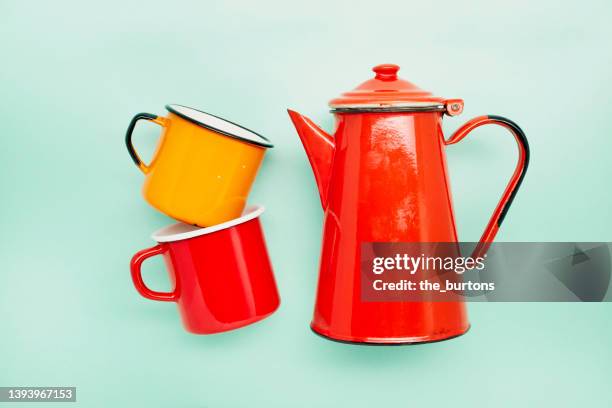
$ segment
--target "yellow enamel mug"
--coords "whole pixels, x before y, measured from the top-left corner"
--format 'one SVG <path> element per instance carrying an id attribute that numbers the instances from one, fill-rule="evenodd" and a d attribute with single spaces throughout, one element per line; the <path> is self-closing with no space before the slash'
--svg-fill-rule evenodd
<path id="1" fill-rule="evenodd" d="M 204 227 L 217 224 L 240 217 L 245 206 L 248 194 L 267 149 L 274 146 L 264 137 L 243 127 L 213 115 L 191 108 L 179 105 L 167 105 L 168 116 L 164 117 L 146 113 L 137 114 L 131 121 L 126 134 L 126 144 L 129 153 L 135 163 L 146 176 L 142 191 L 144 197 L 152 206 L 171 217 L 186 223 Z M 153 122 L 163 127 L 163 131 L 151 163 L 147 165 L 143 163 L 132 144 L 132 134 L 137 122 L 142 119 Z"/>

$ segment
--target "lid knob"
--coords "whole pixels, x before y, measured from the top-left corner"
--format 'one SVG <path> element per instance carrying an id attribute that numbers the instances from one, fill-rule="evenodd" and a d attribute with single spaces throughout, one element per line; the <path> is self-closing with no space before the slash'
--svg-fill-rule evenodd
<path id="1" fill-rule="evenodd" d="M 376 74 L 375 78 L 381 80 L 388 81 L 392 81 L 397 79 L 397 73 L 400 68 L 398 65 L 392 64 L 382 64 L 376 66 L 372 69 Z"/>

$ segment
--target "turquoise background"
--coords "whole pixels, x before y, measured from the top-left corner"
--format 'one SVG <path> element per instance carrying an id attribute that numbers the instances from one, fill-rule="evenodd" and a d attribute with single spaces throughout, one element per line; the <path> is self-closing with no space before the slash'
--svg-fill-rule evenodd
<path id="1" fill-rule="evenodd" d="M 71 1 L 35 2 L 1 0 L 0 5 L 0 224 L 2 228 L 0 286 L 0 386 L 78 386 L 78 405 L 90 407 L 127 406 L 167 407 L 488 406 L 611 406 L 612 349 L 612 304 L 469 304 L 472 329 L 466 336 L 447 342 L 409 347 L 367 347 L 338 344 L 314 336 L 309 329 L 316 285 L 322 214 L 309 164 L 284 109 L 291 106 L 330 130 L 333 124 L 325 102 L 371 77 L 370 67 L 387 61 L 401 65 L 400 75 L 439 95 L 465 98 L 465 112 L 458 118 L 445 118 L 444 128 L 449 133 L 471 117 L 489 113 L 507 116 L 523 126 L 532 147 L 532 165 L 498 238 L 507 241 L 612 241 L 610 92 L 612 9 L 611 2 L 514 1 L 510 2 L 461 1 L 250 1 L 237 2 Z M 139 111 L 162 113 L 165 103 L 181 103 L 226 117 L 268 136 L 277 145 L 267 156 L 250 199 L 267 207 L 263 221 L 283 303 L 277 313 L 256 325 L 220 335 L 200 337 L 184 333 L 174 305 L 147 301 L 136 294 L 129 279 L 128 262 L 135 251 L 153 244 L 149 234 L 172 221 L 149 207 L 140 196 L 142 176 L 126 153 L 122 138 L 130 118 Z M 477 240 L 517 160 L 515 142 L 499 128 L 479 128 L 467 141 L 447 149 L 460 238 Z M 146 158 L 153 152 L 159 128 L 143 123 L 134 139 Z M 146 263 L 146 280 L 157 289 L 167 288 L 168 282 L 161 260 Z"/>

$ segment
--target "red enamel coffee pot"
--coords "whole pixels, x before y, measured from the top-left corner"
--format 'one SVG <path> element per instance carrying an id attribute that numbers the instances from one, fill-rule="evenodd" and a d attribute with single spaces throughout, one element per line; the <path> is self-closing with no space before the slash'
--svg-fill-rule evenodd
<path id="1" fill-rule="evenodd" d="M 376 76 L 329 103 L 336 120 L 335 134 L 331 136 L 305 117 L 293 111 L 289 113 L 304 146 L 313 170 L 325 214 L 323 243 L 316 305 L 311 327 L 316 333 L 334 340 L 363 343 L 415 343 L 441 340 L 464 334 L 469 327 L 465 305 L 461 302 L 363 302 L 361 298 L 360 247 L 362 242 L 456 242 L 457 238 L 447 172 L 445 146 L 457 143 L 475 128 L 487 124 L 496 124 L 508 129 L 518 143 L 519 157 L 517 166 L 482 236 L 473 256 L 483 255 L 493 240 L 524 177 L 529 159 L 529 148 L 524 133 L 513 121 L 499 116 L 489 115 L 477 117 L 467 122 L 446 140 L 442 132 L 443 115 L 455 116 L 463 111 L 463 100 L 436 97 L 397 76 L 398 66 L 390 63 L 373 67 Z"/>

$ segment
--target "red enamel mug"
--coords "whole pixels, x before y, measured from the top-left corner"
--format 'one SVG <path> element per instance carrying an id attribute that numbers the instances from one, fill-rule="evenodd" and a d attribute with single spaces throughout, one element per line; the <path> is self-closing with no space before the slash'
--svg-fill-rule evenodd
<path id="1" fill-rule="evenodd" d="M 241 217 L 210 227 L 202 228 L 182 223 L 177 223 L 155 232 L 152 237 L 158 244 L 135 254 L 130 263 L 132 279 L 136 289 L 143 297 L 154 300 L 176 302 L 185 328 L 189 332 L 197 334 L 209 334 L 227 331 L 242 327 L 263 319 L 273 313 L 279 306 L 279 297 L 259 218 L 265 209 L 261 206 L 249 206 Z M 149 289 L 144 282 L 141 273 L 141 265 L 146 259 L 156 255 L 163 255 L 174 289 L 170 292 L 160 292 Z"/>

